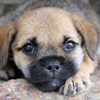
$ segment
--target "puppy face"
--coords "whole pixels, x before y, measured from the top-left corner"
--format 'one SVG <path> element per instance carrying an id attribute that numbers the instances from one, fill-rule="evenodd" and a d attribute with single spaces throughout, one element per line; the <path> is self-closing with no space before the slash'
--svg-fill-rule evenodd
<path id="1" fill-rule="evenodd" d="M 22 71 L 27 79 L 33 84 L 40 89 L 44 91 L 52 91 L 57 90 L 63 83 L 64 85 L 65 80 L 74 75 L 78 71 L 81 61 L 82 63 L 83 56 L 81 44 L 82 40 L 81 37 L 76 30 L 72 22 L 71 17 L 69 14 L 63 11 L 58 9 L 57 9 L 44 8 L 33 11 L 32 11 L 22 16 L 18 21 L 18 27 L 17 25 L 18 30 L 16 38 L 13 44 L 12 43 L 12 48 L 14 55 L 14 60 L 16 64 Z"/>
<path id="2" fill-rule="evenodd" d="M 14 61 L 14 62 L 18 68 L 22 71 L 28 81 L 29 81 L 42 91 L 54 91 L 64 84 L 65 80 L 75 75 L 80 67 L 81 62 L 83 61 L 83 56 L 85 62 L 85 53 L 83 52 L 83 48 L 85 49 L 89 57 L 93 60 L 95 57 L 98 41 L 96 31 L 91 23 L 81 17 L 74 14 L 72 15 L 62 10 L 55 8 L 41 8 L 39 9 L 28 12 L 19 18 L 17 21 L 11 22 L 7 24 L 3 27 L 0 30 L 0 47 L 1 45 L 0 52 L 1 56 L 0 57 L 0 63 L 1 67 L 0 68 L 3 68 L 9 61 L 9 50 L 11 49 L 13 55 Z"/>

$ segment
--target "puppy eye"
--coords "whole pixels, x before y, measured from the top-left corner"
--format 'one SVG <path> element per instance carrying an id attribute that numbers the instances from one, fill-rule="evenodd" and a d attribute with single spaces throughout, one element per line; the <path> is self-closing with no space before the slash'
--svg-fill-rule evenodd
<path id="1" fill-rule="evenodd" d="M 31 44 L 28 44 L 24 45 L 24 47 L 22 49 L 23 52 L 26 53 L 32 53 L 34 50 L 34 46 Z"/>
<path id="2" fill-rule="evenodd" d="M 65 44 L 64 49 L 65 51 L 72 50 L 75 48 L 76 44 L 76 43 L 72 41 L 69 41 Z"/>

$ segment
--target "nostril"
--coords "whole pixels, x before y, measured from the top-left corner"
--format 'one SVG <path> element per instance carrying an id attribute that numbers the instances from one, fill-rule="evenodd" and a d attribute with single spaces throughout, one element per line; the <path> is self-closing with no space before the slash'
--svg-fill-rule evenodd
<path id="1" fill-rule="evenodd" d="M 49 70 L 52 70 L 52 66 L 47 66 L 48 71 Z"/>
<path id="2" fill-rule="evenodd" d="M 45 64 L 45 68 L 47 71 L 54 72 L 58 72 L 62 69 L 61 68 L 60 62 L 56 61 L 51 61 L 53 62 L 49 62 Z"/>
<path id="3" fill-rule="evenodd" d="M 59 66 L 55 66 L 55 68 L 57 71 L 60 67 Z"/>

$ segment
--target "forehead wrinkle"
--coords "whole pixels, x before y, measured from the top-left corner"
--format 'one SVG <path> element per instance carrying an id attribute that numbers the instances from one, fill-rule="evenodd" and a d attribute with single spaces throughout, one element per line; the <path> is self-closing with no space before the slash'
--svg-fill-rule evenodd
<path id="1" fill-rule="evenodd" d="M 51 23 L 45 28 L 44 33 L 45 34 L 42 34 L 37 37 L 39 42 L 43 44 L 47 44 L 48 45 L 49 44 L 54 45 L 58 45 L 58 43 L 62 43 L 63 42 L 63 38 L 65 35 L 68 36 L 72 37 L 73 35 L 69 32 L 71 31 L 67 29 L 67 24 L 65 27 L 65 24 L 61 24 L 57 23 L 56 25 L 55 21 L 56 22 L 55 20 L 54 24 L 51 24 Z M 75 31 L 73 27 L 74 32 L 73 30 L 74 35 L 75 33 Z"/>

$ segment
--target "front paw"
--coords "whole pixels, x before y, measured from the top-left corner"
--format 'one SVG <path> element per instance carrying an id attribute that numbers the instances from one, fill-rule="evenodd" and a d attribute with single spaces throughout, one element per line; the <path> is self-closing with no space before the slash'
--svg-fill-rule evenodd
<path id="1" fill-rule="evenodd" d="M 75 75 L 77 76 L 72 77 L 67 80 L 66 81 L 64 85 L 62 87 L 61 85 L 60 92 L 61 93 L 63 93 L 65 95 L 73 95 L 81 93 L 84 91 L 85 91 L 91 86 L 91 82 L 89 78 L 89 76 L 84 75 L 86 76 Z"/>
<path id="2" fill-rule="evenodd" d="M 14 77 L 14 72 L 11 68 L 10 70 L 4 70 L 0 71 L 0 79 L 8 80 L 10 78 Z"/>

